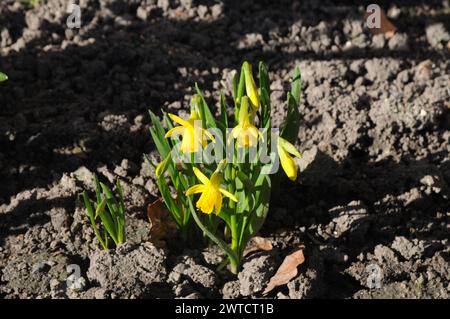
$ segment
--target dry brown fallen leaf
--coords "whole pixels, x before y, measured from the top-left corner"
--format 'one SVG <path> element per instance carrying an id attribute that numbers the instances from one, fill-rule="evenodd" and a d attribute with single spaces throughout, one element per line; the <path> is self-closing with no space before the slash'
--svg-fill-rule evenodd
<path id="1" fill-rule="evenodd" d="M 267 239 L 259 236 L 256 236 L 251 239 L 247 245 L 247 246 L 243 253 L 243 256 L 247 256 L 249 253 L 260 250 L 268 251 L 272 250 L 273 247 L 270 241 L 270 240 Z"/>
<path id="2" fill-rule="evenodd" d="M 270 280 L 266 288 L 262 294 L 267 294 L 276 287 L 286 284 L 297 275 L 298 272 L 297 267 L 305 261 L 305 258 L 303 252 L 305 246 L 300 246 L 298 250 L 291 254 L 286 257 L 274 276 Z"/>
<path id="3" fill-rule="evenodd" d="M 383 9 L 380 12 L 380 28 L 369 28 L 370 31 L 375 35 L 380 34 L 384 34 L 386 38 L 392 38 L 397 30 L 397 29 L 394 24 L 390 22 Z M 370 15 L 370 13 L 365 13 L 364 18 L 365 22 L 366 20 Z"/>
<path id="4" fill-rule="evenodd" d="M 156 244 L 161 244 L 161 239 L 170 235 L 173 234 L 176 229 L 176 225 L 172 219 L 171 220 L 170 214 L 165 205 L 161 197 L 147 207 L 147 215 L 150 222 L 150 234 L 152 242 Z"/>

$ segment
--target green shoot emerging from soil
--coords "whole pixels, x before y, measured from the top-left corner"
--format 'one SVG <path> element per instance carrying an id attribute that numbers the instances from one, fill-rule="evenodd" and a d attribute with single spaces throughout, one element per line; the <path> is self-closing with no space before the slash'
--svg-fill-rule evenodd
<path id="1" fill-rule="evenodd" d="M 118 180 L 114 192 L 106 185 L 98 180 L 97 176 L 94 176 L 96 199 L 95 207 L 93 207 L 86 191 L 83 192 L 83 200 L 93 229 L 97 238 L 104 249 L 108 251 L 110 240 L 111 238 L 117 246 L 125 242 L 125 207 L 123 197 L 123 191 L 120 183 Z M 99 217 L 100 219 L 100 227 L 96 225 Z"/>

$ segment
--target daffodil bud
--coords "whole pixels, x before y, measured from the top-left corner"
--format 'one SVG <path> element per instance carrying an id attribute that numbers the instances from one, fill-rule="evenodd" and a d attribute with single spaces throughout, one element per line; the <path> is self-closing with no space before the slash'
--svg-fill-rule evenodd
<path id="1" fill-rule="evenodd" d="M 166 170 L 170 159 L 170 157 L 171 155 L 169 154 L 167 157 L 158 164 L 155 171 L 156 171 L 156 175 L 158 179 Z"/>
<path id="2" fill-rule="evenodd" d="M 294 158 L 290 155 L 292 155 L 301 159 L 301 155 L 295 147 L 295 146 L 290 143 L 286 140 L 278 136 L 278 153 L 282 167 L 289 179 L 295 181 L 297 177 L 297 165 L 294 160 Z"/>
<path id="3" fill-rule="evenodd" d="M 245 76 L 245 83 L 247 96 L 249 97 L 253 108 L 256 110 L 259 108 L 260 103 L 260 99 L 257 86 L 256 86 L 252 73 L 251 65 L 247 62 L 243 62 L 243 68 Z"/>

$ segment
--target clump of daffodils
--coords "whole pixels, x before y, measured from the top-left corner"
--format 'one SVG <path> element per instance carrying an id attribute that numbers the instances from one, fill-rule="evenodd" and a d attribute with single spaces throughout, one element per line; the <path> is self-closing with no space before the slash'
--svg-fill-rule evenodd
<path id="1" fill-rule="evenodd" d="M 222 248 L 228 257 L 231 271 L 237 274 L 246 244 L 261 228 L 268 214 L 271 191 L 276 188 L 282 171 L 293 181 L 297 178 L 297 167 L 294 158 L 302 156 L 294 146 L 298 135 L 300 115 L 298 110 L 301 90 L 300 72 L 297 67 L 294 71 L 291 90 L 287 93 L 286 120 L 280 129 L 272 128 L 271 123 L 270 86 L 268 72 L 263 62 L 258 65 L 258 86 L 254 78 L 251 65 L 244 61 L 240 74 L 235 76 L 233 82 L 233 108 L 228 105 L 222 93 L 220 100 L 220 116 L 215 118 L 197 85 L 196 92 L 191 101 L 189 118 L 184 119 L 174 114 L 163 113 L 163 125 L 158 117 L 150 111 L 153 127 L 149 128 L 155 145 L 161 157 L 160 163 L 152 163 L 155 168 L 158 186 L 167 207 L 185 239 L 189 239 L 194 224 L 198 227 L 202 233 Z M 229 117 L 227 112 L 234 109 L 234 116 Z"/>

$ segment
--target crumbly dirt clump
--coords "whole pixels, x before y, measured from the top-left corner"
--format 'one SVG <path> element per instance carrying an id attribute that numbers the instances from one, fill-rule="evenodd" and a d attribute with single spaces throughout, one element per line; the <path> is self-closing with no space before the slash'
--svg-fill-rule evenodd
<path id="1" fill-rule="evenodd" d="M 266 298 L 448 298 L 450 293 L 449 238 L 450 198 L 450 29 L 447 2 L 438 0 L 408 4 L 392 1 L 384 9 L 398 30 L 395 36 L 374 35 L 363 25 L 364 8 L 358 0 L 353 3 L 302 1 L 219 1 L 79 0 L 82 16 L 81 29 L 67 29 L 67 0 L 46 0 L 33 9 L 10 0 L 0 2 L 0 70 L 10 77 L 0 88 L 0 298 L 258 298 L 286 255 L 305 244 L 305 263 L 299 266 L 299 274 L 286 285 L 272 290 Z M 298 163 L 302 170 L 296 183 L 283 182 L 279 193 L 273 197 L 268 219 L 260 234 L 273 242 L 273 251 L 252 253 L 244 260 L 241 273 L 235 277 L 219 266 L 225 257 L 214 247 L 185 243 L 178 238 L 168 240 L 163 248 L 153 245 L 145 209 L 158 195 L 153 169 L 143 160 L 143 152 L 157 158 L 149 133 L 148 108 L 159 114 L 163 110 L 185 116 L 197 81 L 214 111 L 221 90 L 230 97 L 233 72 L 246 59 L 254 65 L 263 59 L 270 68 L 273 125 L 278 127 L 285 116 L 286 93 L 295 64 L 302 70 L 301 126 L 297 144 L 304 156 Z M 114 251 L 101 251 L 78 195 L 85 189 L 92 191 L 93 173 L 108 183 L 119 177 L 125 191 L 128 243 Z"/>

